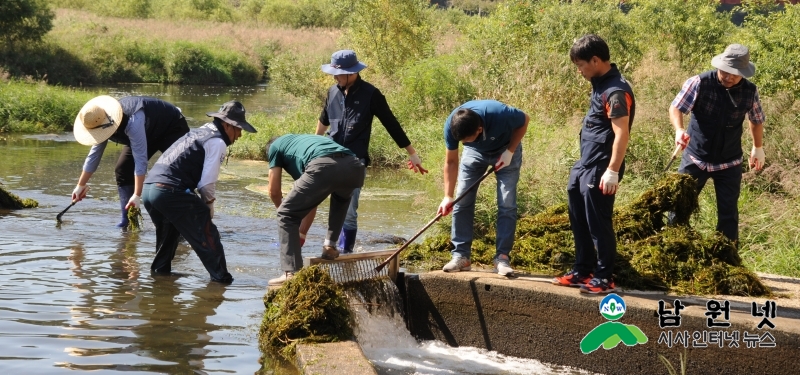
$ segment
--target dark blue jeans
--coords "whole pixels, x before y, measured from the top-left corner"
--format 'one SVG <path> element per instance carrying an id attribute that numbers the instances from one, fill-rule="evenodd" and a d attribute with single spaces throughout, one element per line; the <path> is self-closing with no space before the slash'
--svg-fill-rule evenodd
<path id="1" fill-rule="evenodd" d="M 227 270 L 225 257 L 218 230 L 211 220 L 209 208 L 199 197 L 193 194 L 157 184 L 145 184 L 142 196 L 143 205 L 149 214 L 156 229 L 156 254 L 150 270 L 156 273 L 171 273 L 171 263 L 175 255 L 180 235 L 182 235 L 191 246 L 211 276 L 214 281 L 232 283 L 232 276 Z"/>
<path id="2" fill-rule="evenodd" d="M 596 278 L 611 280 L 616 253 L 616 237 L 612 222 L 613 208 L 616 195 L 604 195 L 599 187 L 599 181 L 607 166 L 607 162 L 590 168 L 585 168 L 576 164 L 571 171 L 567 188 L 568 196 L 568 211 L 576 249 L 576 257 L 573 270 L 583 276 L 587 276 L 593 273 Z"/>
<path id="3" fill-rule="evenodd" d="M 716 228 L 717 231 L 721 233 L 734 242 L 738 241 L 738 223 L 739 219 L 738 208 L 738 201 L 740 194 L 743 169 L 741 164 L 736 166 L 717 171 L 711 172 L 700 169 L 697 165 L 692 162 L 687 153 L 684 153 L 678 172 L 688 174 L 695 178 L 697 182 L 697 192 L 699 196 L 708 179 L 713 179 L 716 197 L 718 222 Z"/>

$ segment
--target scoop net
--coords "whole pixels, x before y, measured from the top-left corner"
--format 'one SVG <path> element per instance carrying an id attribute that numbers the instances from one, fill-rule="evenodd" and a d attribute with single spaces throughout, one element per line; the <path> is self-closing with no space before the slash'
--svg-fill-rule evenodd
<path id="1" fill-rule="evenodd" d="M 348 254 L 343 254 L 334 260 L 327 260 L 317 257 L 304 257 L 304 267 L 316 265 L 327 271 L 336 283 L 343 284 L 365 280 L 388 278 L 395 281 L 398 271 L 398 261 L 396 257 L 391 260 L 389 264 L 378 272 L 375 271 L 376 267 L 396 251 L 394 250 L 377 251 Z"/>

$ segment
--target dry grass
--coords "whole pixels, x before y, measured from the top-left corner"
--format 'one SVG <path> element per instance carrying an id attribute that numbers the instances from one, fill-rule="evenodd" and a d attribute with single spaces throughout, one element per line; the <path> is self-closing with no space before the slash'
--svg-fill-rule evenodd
<path id="1" fill-rule="evenodd" d="M 212 42 L 239 51 L 252 57 L 255 49 L 266 44 L 277 43 L 282 50 L 299 50 L 310 56 L 328 55 L 336 49 L 341 31 L 336 29 L 293 29 L 261 24 L 255 22 L 225 23 L 197 20 L 188 20 L 176 21 L 153 19 L 134 19 L 103 17 L 89 12 L 70 9 L 57 9 L 52 33 L 59 34 L 86 33 L 86 28 L 75 26 L 90 24 L 96 30 L 103 30 L 135 39 L 153 39 L 167 41 Z"/>

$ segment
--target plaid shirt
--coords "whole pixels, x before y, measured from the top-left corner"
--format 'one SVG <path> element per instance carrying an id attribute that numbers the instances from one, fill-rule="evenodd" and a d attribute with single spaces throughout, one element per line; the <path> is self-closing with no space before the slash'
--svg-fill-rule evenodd
<path id="1" fill-rule="evenodd" d="M 696 75 L 686 80 L 678 94 L 672 102 L 671 105 L 685 114 L 689 114 L 693 110 L 698 91 L 698 87 L 700 82 L 700 76 Z M 729 162 L 718 164 L 707 163 L 689 154 L 691 159 L 700 169 L 712 172 L 721 170 L 742 164 L 743 158 Z M 755 125 L 760 125 L 764 123 L 765 118 L 757 90 L 756 92 L 753 107 L 747 112 L 749 121 Z"/>

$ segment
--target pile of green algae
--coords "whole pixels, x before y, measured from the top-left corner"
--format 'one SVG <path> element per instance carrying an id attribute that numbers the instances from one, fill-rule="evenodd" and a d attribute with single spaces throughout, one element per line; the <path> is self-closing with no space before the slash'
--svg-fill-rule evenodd
<path id="1" fill-rule="evenodd" d="M 617 253 L 614 278 L 619 287 L 642 290 L 665 290 L 673 293 L 702 295 L 717 294 L 748 296 L 768 296 L 772 293 L 752 272 L 743 266 L 736 245 L 719 233 L 704 237 L 690 226 L 690 219 L 699 209 L 694 180 L 689 175 L 674 173 L 666 175 L 629 204 L 614 210 L 614 226 L 617 237 Z M 517 270 L 558 275 L 568 271 L 574 262 L 574 240 L 571 230 L 566 204 L 560 204 L 533 216 L 519 218 L 515 243 L 511 254 L 512 266 Z M 438 269 L 450 259 L 451 244 L 448 230 L 427 238 L 421 245 L 412 245 L 401 255 L 407 268 L 429 270 Z M 472 246 L 471 260 L 475 263 L 491 265 L 495 251 L 495 228 L 490 228 L 476 233 Z M 672 223 L 668 225 L 667 216 L 669 212 L 675 213 Z"/>
<path id="2" fill-rule="evenodd" d="M 294 355 L 297 343 L 318 343 L 350 340 L 353 336 L 352 324 L 353 318 L 342 286 L 335 283 L 326 271 L 317 266 L 304 267 L 279 288 L 270 288 L 264 297 L 265 311 L 258 336 L 259 346 L 262 353 L 273 353 L 290 360 Z"/>
<path id="3" fill-rule="evenodd" d="M 11 209 L 33 208 L 38 207 L 38 201 L 31 199 L 23 199 L 5 189 L 3 186 L 0 186 L 0 208 Z"/>

